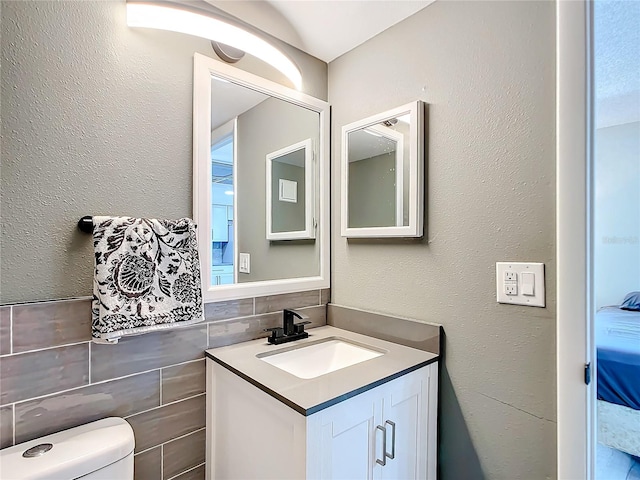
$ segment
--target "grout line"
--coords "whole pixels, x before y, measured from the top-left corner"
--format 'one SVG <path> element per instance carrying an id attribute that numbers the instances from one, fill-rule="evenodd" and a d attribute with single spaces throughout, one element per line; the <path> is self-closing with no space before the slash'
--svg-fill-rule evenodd
<path id="1" fill-rule="evenodd" d="M 205 462 L 203 462 L 180 473 L 179 474 L 169 478 L 168 480 L 172 480 L 177 478 L 184 474 L 192 471 L 196 469 L 201 467 L 201 466 L 205 465 Z"/>
<path id="2" fill-rule="evenodd" d="M 81 301 L 92 300 L 94 296 L 90 295 L 88 296 L 84 296 L 64 298 L 50 299 L 46 300 L 34 301 L 29 301 L 17 302 L 10 305 L 14 306 L 28 306 L 39 305 L 37 306 L 55 303 L 69 302 L 77 302 Z"/>
<path id="3" fill-rule="evenodd" d="M 176 440 L 178 440 L 206 429 L 206 427 L 203 427 L 193 431 L 168 440 L 167 441 L 157 445 L 155 445 L 144 450 L 134 453 L 134 456 L 140 455 L 165 445 L 172 442 Z"/>
<path id="4" fill-rule="evenodd" d="M 91 384 L 92 374 L 91 364 L 93 363 L 91 361 L 92 357 L 92 343 L 94 342 L 89 342 L 89 384 Z"/>
<path id="5" fill-rule="evenodd" d="M 318 305 L 321 305 L 322 303 L 322 289 L 319 289 L 318 292 Z"/>
<path id="6" fill-rule="evenodd" d="M 208 325 L 215 324 L 220 324 L 228 322 L 242 320 L 251 319 L 255 317 L 257 315 L 251 314 L 248 315 L 235 317 L 222 318 L 213 320 L 209 320 L 204 322 Z M 260 314 L 258 315 L 262 315 L 264 314 Z M 276 313 L 278 312 L 273 312 Z"/>
<path id="7" fill-rule="evenodd" d="M 56 349 L 57 348 L 62 348 L 79 345 L 87 343 L 91 343 L 90 339 L 89 341 L 84 341 L 66 344 L 57 345 L 53 346 L 35 349 L 29 350 L 22 352 L 15 352 L 11 354 L 15 356 L 27 354 L 30 353 Z M 2 356 L 7 356 L 6 354 Z M 13 337 L 13 332 L 12 335 Z"/>
<path id="8" fill-rule="evenodd" d="M 211 324 L 207 323 L 207 329 L 206 333 L 207 337 L 207 349 L 209 349 L 210 341 L 210 325 Z"/>
<path id="9" fill-rule="evenodd" d="M 192 360 L 186 362 L 182 362 L 177 364 L 173 364 L 166 367 L 162 367 L 138 372 L 122 376 L 99 381 L 97 382 L 54 392 L 44 395 L 33 397 L 28 398 L 15 403 L 22 403 L 30 401 L 35 400 L 51 397 L 62 393 L 66 393 L 83 388 L 89 387 L 90 386 L 99 385 L 118 380 L 120 380 L 161 370 L 161 368 L 166 368 L 168 367 L 182 365 L 187 363 L 191 363 L 197 361 L 204 360 L 204 358 L 200 359 Z"/>
<path id="10" fill-rule="evenodd" d="M 194 363 L 205 360 L 205 359 L 204 355 L 203 357 L 196 359 L 186 361 L 161 367 L 158 368 L 160 369 L 166 369 L 187 364 L 190 363 Z M 149 370 L 152 371 L 154 370 Z"/>
<path id="11" fill-rule="evenodd" d="M 138 372 L 118 377 L 111 378 L 93 383 L 70 388 L 46 394 L 27 398 L 14 403 L 19 404 L 35 400 L 51 397 L 62 393 L 66 393 L 91 386 L 104 384 L 113 381 L 120 380 L 161 370 L 162 368 L 166 368 L 183 365 L 200 361 L 204 361 L 204 357 L 198 359 L 182 362 L 166 366 Z M 11 405 L 8 403 L 0 406 Z M 196 396 L 201 394 L 197 394 Z"/>
<path id="12" fill-rule="evenodd" d="M 156 406 L 139 412 L 133 413 L 127 416 L 121 417 L 126 419 L 131 417 L 156 410 L 161 408 L 179 403 L 185 401 L 193 399 L 200 396 L 206 395 L 206 392 L 202 392 L 194 395 L 161 405 Z"/>
<path id="13" fill-rule="evenodd" d="M 171 439 L 170 439 L 160 445 L 165 445 L 174 441 L 179 440 L 188 436 L 194 434 L 203 430 L 206 430 L 206 426 L 190 432 Z"/>
<path id="14" fill-rule="evenodd" d="M 159 372 L 159 401 L 160 405 L 163 405 L 163 380 L 162 369 L 160 369 Z"/>
<path id="15" fill-rule="evenodd" d="M 252 308 L 252 315 L 256 315 L 256 297 L 253 297 L 252 300 L 253 307 Z"/>
<path id="16" fill-rule="evenodd" d="M 161 472 L 160 478 L 163 479 L 164 477 L 164 444 L 161 444 L 160 447 L 161 450 L 160 451 L 161 458 L 160 459 L 160 466 Z"/>
<path id="17" fill-rule="evenodd" d="M 10 354 L 13 354 L 13 306 L 11 306 L 10 308 L 9 306 L 10 328 Z"/>
<path id="18" fill-rule="evenodd" d="M 12 441 L 12 445 L 16 445 L 16 407 L 15 402 L 12 406 L 12 416 L 13 430 Z"/>
<path id="19" fill-rule="evenodd" d="M 134 453 L 134 457 L 148 452 L 154 449 L 161 447 L 163 444 L 159 444 L 140 451 Z"/>

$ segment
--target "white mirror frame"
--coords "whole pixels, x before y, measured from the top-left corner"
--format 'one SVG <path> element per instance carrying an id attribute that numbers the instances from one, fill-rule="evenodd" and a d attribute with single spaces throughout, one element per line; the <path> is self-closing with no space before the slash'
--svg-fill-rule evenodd
<path id="1" fill-rule="evenodd" d="M 329 273 L 330 249 L 329 220 L 329 140 L 330 136 L 329 113 L 329 104 L 316 98 L 247 72 L 195 52 L 194 58 L 193 151 L 193 217 L 196 224 L 206 226 L 198 228 L 198 238 L 204 303 L 317 289 L 329 288 L 330 282 Z M 211 285 L 211 230 L 209 226 L 211 215 L 211 163 L 210 159 L 211 111 L 211 80 L 212 76 L 238 84 L 319 113 L 319 136 L 317 162 L 318 179 L 316 185 L 318 200 L 317 230 L 316 241 L 320 241 L 319 250 L 319 274 L 315 276 L 230 284 L 232 285 Z M 236 248 L 234 268 L 238 268 L 238 250 Z"/>
<path id="2" fill-rule="evenodd" d="M 315 197 L 316 199 L 314 176 L 314 156 L 312 139 L 309 139 L 290 145 L 279 150 L 266 155 L 266 239 L 275 241 L 282 240 L 315 239 L 315 219 L 316 215 L 315 208 Z M 305 196 L 304 200 L 305 222 L 305 229 L 298 231 L 272 232 L 272 165 L 273 161 L 281 157 L 299 150 L 304 150 L 305 184 Z"/>
<path id="3" fill-rule="evenodd" d="M 423 237 L 424 195 L 424 105 L 422 101 L 416 101 L 349 124 L 342 127 L 341 196 L 341 233 L 342 237 L 359 238 L 402 237 Z M 410 118 L 409 133 L 409 163 L 408 174 L 409 178 L 408 225 L 381 227 L 348 227 L 348 206 L 349 163 L 348 159 L 349 145 L 349 133 L 369 127 L 373 128 L 384 120 L 408 114 Z M 403 184 L 401 177 L 397 188 L 397 196 L 401 199 Z M 397 178 L 402 176 L 400 169 L 396 168 Z M 397 212 L 396 219 L 401 213 Z"/>

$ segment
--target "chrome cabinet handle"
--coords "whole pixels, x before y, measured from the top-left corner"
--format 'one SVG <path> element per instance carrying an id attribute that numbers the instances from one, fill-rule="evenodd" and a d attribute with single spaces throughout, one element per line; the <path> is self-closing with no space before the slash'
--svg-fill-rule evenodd
<path id="1" fill-rule="evenodd" d="M 386 460 L 387 456 L 386 451 L 386 428 L 382 426 L 378 425 L 377 427 L 376 425 L 376 430 L 378 430 L 382 431 L 383 436 L 382 451 L 383 455 L 382 456 L 382 460 L 378 459 L 377 456 L 377 450 L 376 453 L 376 463 L 382 466 L 386 466 Z"/>
<path id="2" fill-rule="evenodd" d="M 390 425 L 392 429 L 392 437 L 391 454 L 386 453 L 386 447 L 384 450 L 385 457 L 392 459 L 396 458 L 395 457 L 395 453 L 396 433 L 396 425 L 393 421 L 386 420 L 385 423 Z"/>

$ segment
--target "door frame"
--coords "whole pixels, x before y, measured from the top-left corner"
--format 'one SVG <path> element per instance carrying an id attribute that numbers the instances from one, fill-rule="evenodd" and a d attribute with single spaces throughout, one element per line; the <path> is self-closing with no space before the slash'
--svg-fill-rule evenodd
<path id="1" fill-rule="evenodd" d="M 592 479 L 594 470 L 595 422 L 595 375 L 588 387 L 585 383 L 584 368 L 590 361 L 595 374 L 592 321 L 593 312 L 592 303 L 592 154 L 593 150 L 592 81 L 592 10 L 590 0 L 558 0 L 556 4 L 557 38 L 556 64 L 557 84 L 556 136 L 557 214 L 556 220 L 557 244 L 557 446 L 558 479 Z"/>

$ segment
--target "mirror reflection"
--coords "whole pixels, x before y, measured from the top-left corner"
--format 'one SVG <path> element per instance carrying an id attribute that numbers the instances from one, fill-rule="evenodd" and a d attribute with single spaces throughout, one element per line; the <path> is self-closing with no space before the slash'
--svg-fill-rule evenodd
<path id="1" fill-rule="evenodd" d="M 319 275 L 319 249 L 313 240 L 314 206 L 317 194 L 313 180 L 319 173 L 305 158 L 312 156 L 312 145 L 319 143 L 320 113 L 212 75 L 211 85 L 211 285 L 217 285 L 314 276 Z M 271 169 L 265 168 L 265 162 L 272 165 Z M 272 201 L 274 195 L 278 195 L 277 202 Z M 283 241 L 301 239 L 307 241 Z M 273 196 L 267 190 L 275 191 Z M 273 188 L 274 181 L 279 183 Z"/>
<path id="2" fill-rule="evenodd" d="M 266 155 L 267 225 L 267 239 L 276 240 L 310 239 L 314 238 L 314 197 L 312 154 L 313 144 L 312 139 L 307 139 Z"/>
<path id="3" fill-rule="evenodd" d="M 234 203 L 233 167 L 234 157 L 234 123 L 233 121 L 217 127 L 212 131 L 211 142 L 211 155 L 212 187 L 211 196 L 212 200 L 211 215 L 212 259 L 211 281 L 212 285 L 231 284 L 235 282 L 234 267 L 234 225 L 233 221 Z"/>
<path id="4" fill-rule="evenodd" d="M 424 169 L 424 105 L 420 100 L 346 125 L 342 129 L 342 208 L 341 231 L 343 237 L 421 237 L 423 232 Z"/>
<path id="5" fill-rule="evenodd" d="M 349 228 L 372 227 L 382 227 L 408 225 L 408 182 L 404 178 L 409 174 L 404 161 L 409 155 L 404 150 L 404 138 L 409 132 L 409 115 L 404 115 L 353 131 L 348 133 L 348 193 L 348 224 Z"/>

